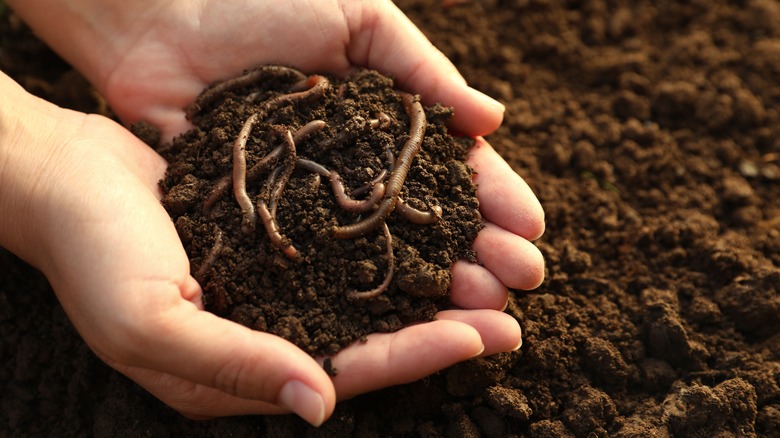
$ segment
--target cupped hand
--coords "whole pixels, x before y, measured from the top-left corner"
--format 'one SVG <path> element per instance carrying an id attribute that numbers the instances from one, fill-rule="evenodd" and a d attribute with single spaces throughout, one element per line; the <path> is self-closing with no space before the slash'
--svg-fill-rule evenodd
<path id="1" fill-rule="evenodd" d="M 480 265 L 458 262 L 453 268 L 452 300 L 456 308 L 439 313 L 437 321 L 405 328 L 396 333 L 370 335 L 368 343 L 351 346 L 332 359 L 340 374 L 331 380 L 314 360 L 283 339 L 248 329 L 203 311 L 199 303 L 200 288 L 188 272 L 187 257 L 160 202 L 156 183 L 166 168 L 162 159 L 120 127 L 96 116 L 87 116 L 72 137 L 82 139 L 61 150 L 60 168 L 71 162 L 76 170 L 60 170 L 68 184 L 53 184 L 48 199 L 58 200 L 47 214 L 57 235 L 48 236 L 53 246 L 42 265 L 72 321 L 93 349 L 106 361 L 183 414 L 199 417 L 294 411 L 312 424 L 319 424 L 332 413 L 335 401 L 382 387 L 413 381 L 460 361 L 518 348 L 521 340 L 518 322 L 501 311 L 507 302 L 507 288 L 532 289 L 542 281 L 543 262 L 539 252 L 529 241 L 541 236 L 544 227 L 541 206 L 526 184 L 481 137 L 467 160 L 477 170 L 478 196 L 486 226 L 474 242 Z M 421 94 L 428 103 L 441 102 L 457 109 L 451 127 L 470 136 L 490 133 L 501 123 L 503 107 L 467 85 L 452 65 L 391 2 L 320 2 L 290 1 L 280 8 L 277 2 L 123 2 L 123 8 L 143 8 L 111 19 L 111 45 L 102 50 L 76 51 L 59 41 L 49 41 L 89 77 L 124 121 L 146 120 L 163 128 L 166 139 L 189 127 L 182 109 L 208 84 L 264 62 L 291 65 L 305 71 L 344 75 L 361 65 L 394 75 L 400 87 Z"/>
<path id="2" fill-rule="evenodd" d="M 189 127 L 181 111 L 207 85 L 218 80 L 229 78 L 257 65 L 274 63 L 292 66 L 309 73 L 328 73 L 343 76 L 360 67 L 369 67 L 395 77 L 399 87 L 418 94 L 429 104 L 439 102 L 457 108 L 452 126 L 468 135 L 485 135 L 500 126 L 504 106 L 469 86 L 452 63 L 428 41 L 425 37 L 391 1 L 322 1 L 296 0 L 283 3 L 251 0 L 224 2 L 187 0 L 162 2 L 137 1 L 122 7 L 121 13 L 112 20 L 101 16 L 101 22 L 112 26 L 100 35 L 109 45 L 103 50 L 80 50 L 73 54 L 75 63 L 104 94 L 111 106 L 124 122 L 144 120 L 162 127 L 167 138 Z M 56 39 L 55 46 L 68 44 Z M 66 46 L 64 50 L 74 52 L 73 48 Z"/>

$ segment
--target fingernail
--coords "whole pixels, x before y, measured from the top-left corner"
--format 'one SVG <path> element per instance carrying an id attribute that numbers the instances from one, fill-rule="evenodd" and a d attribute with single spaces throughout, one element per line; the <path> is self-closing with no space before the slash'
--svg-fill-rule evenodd
<path id="1" fill-rule="evenodd" d="M 478 352 L 471 357 L 473 358 L 480 357 L 484 352 L 485 351 L 485 347 L 483 343 L 482 347 L 479 352 Z"/>
<path id="2" fill-rule="evenodd" d="M 324 422 L 325 412 L 325 406 L 324 401 L 321 395 L 305 384 L 297 380 L 293 380 L 286 383 L 282 388 L 280 394 L 280 403 L 298 415 L 313 426 L 318 427 Z"/>
<path id="3" fill-rule="evenodd" d="M 471 88 L 473 96 L 483 104 L 491 108 L 492 109 L 500 111 L 502 113 L 504 113 L 506 108 L 503 104 L 491 97 L 476 89 Z"/>
<path id="4" fill-rule="evenodd" d="M 510 351 L 517 351 L 522 347 L 523 343 L 522 337 L 516 347 L 515 347 Z"/>

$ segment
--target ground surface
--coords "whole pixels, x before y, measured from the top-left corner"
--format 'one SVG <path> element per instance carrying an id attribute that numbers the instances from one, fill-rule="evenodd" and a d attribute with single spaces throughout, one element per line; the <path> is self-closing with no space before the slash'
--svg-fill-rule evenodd
<path id="1" fill-rule="evenodd" d="M 8 254 L 0 255 L 0 383 L 0 435 L 48 436 L 53 430 L 76 436 L 510 436 L 779 436 L 780 422 L 780 41 L 780 11 L 773 1 L 584 1 L 402 1 L 398 3 L 476 86 L 508 105 L 504 126 L 488 139 L 535 189 L 547 212 L 547 233 L 538 244 L 547 258 L 547 281 L 533 293 L 513 293 L 508 311 L 522 323 L 526 342 L 520 352 L 459 364 L 423 381 L 374 393 L 340 404 L 331 420 L 316 431 L 291 416 L 224 419 L 201 423 L 186 421 L 97 360 L 77 336 L 39 274 Z M 93 111 L 108 111 L 80 80 L 23 34 L 9 33 L 1 65 L 27 88 L 61 104 Z"/>

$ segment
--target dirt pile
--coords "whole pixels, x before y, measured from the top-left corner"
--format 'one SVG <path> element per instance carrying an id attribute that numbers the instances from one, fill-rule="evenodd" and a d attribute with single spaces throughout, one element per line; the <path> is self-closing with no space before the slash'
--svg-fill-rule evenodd
<path id="1" fill-rule="evenodd" d="M 283 336 L 314 356 L 330 355 L 371 333 L 395 331 L 408 324 L 432 320 L 438 310 L 448 307 L 449 269 L 457 259 L 475 259 L 470 247 L 481 225 L 471 170 L 463 161 L 473 140 L 449 136 L 445 124 L 452 110 L 438 106 L 424 109 L 415 96 L 394 91 L 392 80 L 373 71 L 362 71 L 343 81 L 318 75 L 306 76 L 296 70 L 280 66 L 261 66 L 236 78 L 211 86 L 190 108 L 196 127 L 161 148 L 170 165 L 162 186 L 165 193 L 162 203 L 172 216 L 193 266 L 191 270 L 203 287 L 206 309 L 249 327 Z"/>

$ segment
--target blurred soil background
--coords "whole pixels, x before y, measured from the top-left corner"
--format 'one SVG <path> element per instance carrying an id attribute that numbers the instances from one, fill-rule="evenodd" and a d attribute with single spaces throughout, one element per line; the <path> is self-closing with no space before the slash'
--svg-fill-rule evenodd
<path id="1" fill-rule="evenodd" d="M 0 436 L 222 436 L 499 437 L 780 436 L 780 3 L 771 0 L 705 1 L 402 0 L 397 3 L 475 86 L 508 106 L 504 126 L 487 138 L 535 190 L 547 212 L 547 233 L 538 243 L 547 260 L 547 278 L 538 290 L 512 293 L 507 312 L 519 319 L 525 332 L 522 350 L 459 364 L 419 382 L 380 391 L 340 403 L 332 419 L 318 430 L 291 416 L 227 418 L 203 422 L 186 420 L 97 359 L 78 336 L 39 272 L 0 249 Z M 41 43 L 7 10 L 1 20 L 0 68 L 32 92 L 63 106 L 112 116 L 104 101 L 84 80 Z"/>

